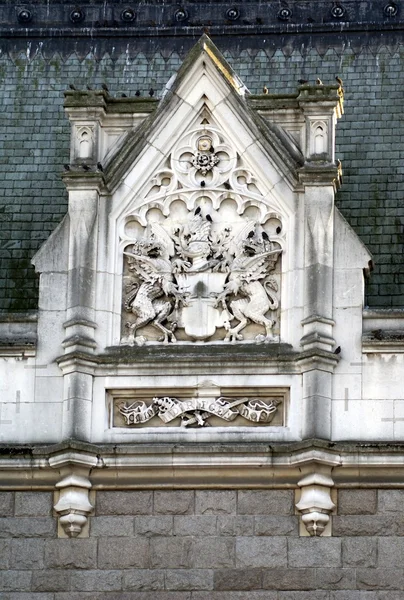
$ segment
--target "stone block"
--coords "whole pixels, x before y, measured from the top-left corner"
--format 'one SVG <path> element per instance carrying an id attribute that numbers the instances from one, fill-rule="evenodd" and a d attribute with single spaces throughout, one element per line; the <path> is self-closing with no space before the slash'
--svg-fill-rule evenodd
<path id="1" fill-rule="evenodd" d="M 346 590 L 355 589 L 356 585 L 355 573 L 355 569 L 341 568 L 318 568 L 316 571 L 316 589 L 338 590 L 341 589 Z"/>
<path id="2" fill-rule="evenodd" d="M 284 590 L 311 590 L 316 588 L 315 581 L 315 569 L 285 568 L 273 568 L 269 569 L 265 569 L 263 576 L 263 589 Z"/>
<path id="3" fill-rule="evenodd" d="M 77 569 L 89 569 L 96 568 L 97 564 L 97 541 L 88 539 L 59 539 L 55 540 L 45 540 L 45 566 L 48 568 Z"/>
<path id="4" fill-rule="evenodd" d="M 203 515 L 204 514 L 212 515 L 221 514 L 236 514 L 236 507 L 237 495 L 236 491 L 232 490 L 217 491 L 205 490 L 201 491 L 197 490 L 195 493 L 195 513 Z"/>
<path id="5" fill-rule="evenodd" d="M 387 512 L 404 513 L 404 490 L 378 490 L 378 513 L 383 515 Z"/>
<path id="6" fill-rule="evenodd" d="M 47 569 L 42 571 L 34 571 L 32 575 L 32 581 L 31 588 L 33 592 L 49 592 L 66 591 L 70 589 L 70 572 L 65 572 L 58 570 Z"/>
<path id="7" fill-rule="evenodd" d="M 31 584 L 32 574 L 30 571 L 18 570 L 11 570 L 7 571 L 0 571 L 0 592 L 7 591 L 15 592 L 22 591 L 29 591 L 31 588 Z"/>
<path id="8" fill-rule="evenodd" d="M 98 491 L 96 494 L 96 515 L 144 515 L 152 513 L 153 499 L 152 491 Z"/>
<path id="9" fill-rule="evenodd" d="M 342 545 L 342 559 L 344 567 L 375 567 L 377 558 L 377 539 L 369 537 L 351 537 L 343 540 Z"/>
<path id="10" fill-rule="evenodd" d="M 247 591 L 212 591 L 208 592 L 202 591 L 192 592 L 192 600 L 278 600 L 278 592 L 251 590 Z"/>
<path id="11" fill-rule="evenodd" d="M 328 592 L 322 591 L 314 591 L 310 592 L 304 591 L 280 591 L 278 594 L 278 600 L 329 600 Z"/>
<path id="12" fill-rule="evenodd" d="M 95 537 L 120 537 L 133 536 L 134 530 L 134 518 L 127 516 L 102 516 L 98 517 L 92 517 L 90 520 L 90 536 Z"/>
<path id="13" fill-rule="evenodd" d="M 249 515 L 268 515 L 268 514 L 285 516 L 294 514 L 294 494 L 292 490 L 238 490 L 238 497 L 237 513 Z"/>
<path id="14" fill-rule="evenodd" d="M 261 567 L 265 568 L 286 566 L 287 562 L 287 545 L 286 538 L 256 537 L 240 537 L 236 539 L 236 567 L 254 568 Z"/>
<path id="15" fill-rule="evenodd" d="M 395 568 L 374 568 L 360 569 L 358 568 L 356 572 L 356 586 L 358 589 L 369 590 L 404 590 L 404 570 Z"/>
<path id="16" fill-rule="evenodd" d="M 192 549 L 192 565 L 196 568 L 217 568 L 217 569 L 235 566 L 235 538 L 213 537 L 205 537 L 201 538 L 195 538 Z"/>
<path id="17" fill-rule="evenodd" d="M 165 577 L 165 586 L 167 590 L 189 591 L 204 590 L 213 590 L 213 571 L 204 569 L 177 569 L 175 570 L 167 570 Z"/>
<path id="18" fill-rule="evenodd" d="M 390 568 L 393 567 L 403 568 L 404 546 L 404 538 L 395 537 L 381 538 L 378 539 L 378 566 Z"/>
<path id="19" fill-rule="evenodd" d="M 33 517 L 29 518 L 26 517 L 22 518 L 6 518 L 0 519 L 0 538 L 5 538 L 9 537 L 18 538 L 28 538 L 32 537 L 39 538 L 53 538 L 56 534 L 56 519 L 43 517 Z"/>
<path id="20" fill-rule="evenodd" d="M 341 552 L 341 540 L 333 538 L 312 538 L 308 537 L 298 539 L 288 538 L 288 544 L 289 566 L 296 567 L 342 567 Z"/>
<path id="21" fill-rule="evenodd" d="M 37 539 L 14 539 L 10 541 L 10 569 L 40 569 L 44 568 L 44 547 L 45 541 Z"/>
<path id="22" fill-rule="evenodd" d="M 356 516 L 333 516 L 332 522 L 333 528 L 333 534 L 335 537 L 354 536 L 387 536 L 404 535 L 404 521 L 402 522 L 392 515 L 375 516 L 361 515 Z"/>
<path id="23" fill-rule="evenodd" d="M 293 535 L 298 536 L 299 532 L 299 521 L 298 516 L 287 516 L 285 517 L 268 515 L 270 516 L 260 516 L 254 517 L 254 534 L 260 536 L 272 536 Z"/>
<path id="24" fill-rule="evenodd" d="M 140 538 L 102 538 L 98 540 L 98 569 L 104 569 L 148 568 L 150 559 L 149 552 L 149 540 L 146 539 Z"/>
<path id="25" fill-rule="evenodd" d="M 15 492 L 15 516 L 23 516 L 44 517 L 52 515 L 53 503 L 53 494 L 50 492 Z"/>
<path id="26" fill-rule="evenodd" d="M 233 536 L 254 536 L 254 516 L 235 516 L 219 515 L 217 518 L 217 531 L 218 535 Z"/>
<path id="27" fill-rule="evenodd" d="M 330 591 L 330 600 L 381 600 L 380 596 L 376 592 L 372 591 L 364 591 L 347 590 L 343 591 Z M 394 600 L 394 598 L 389 597 L 388 600 Z"/>
<path id="28" fill-rule="evenodd" d="M 173 533 L 173 516 L 150 516 L 146 517 L 135 517 L 135 531 L 136 535 L 141 535 L 147 537 L 170 535 L 174 534 Z"/>
<path id="29" fill-rule="evenodd" d="M 116 570 L 88 570 L 84 571 L 73 571 L 71 574 L 71 587 L 72 591 L 80 591 L 84 592 L 89 591 L 118 591 L 122 589 L 122 571 Z"/>
<path id="30" fill-rule="evenodd" d="M 150 543 L 150 550 L 151 568 L 188 568 L 192 566 L 191 559 L 192 540 L 189 538 L 184 538 L 175 537 L 171 538 L 151 538 Z"/>
<path id="31" fill-rule="evenodd" d="M 14 492 L 0 492 L 0 517 L 5 517 L 12 516 L 14 511 Z"/>
<path id="32" fill-rule="evenodd" d="M 150 591 L 164 590 L 164 571 L 155 569 L 132 569 L 129 571 L 124 573 L 123 578 L 123 590 Z"/>
<path id="33" fill-rule="evenodd" d="M 194 514 L 194 491 L 184 490 L 175 490 L 171 491 L 158 491 L 154 492 L 154 514 L 171 514 L 175 515 L 186 514 Z"/>
<path id="34" fill-rule="evenodd" d="M 377 490 L 347 489 L 348 490 L 341 489 L 338 492 L 337 512 L 341 515 L 358 515 L 375 514 L 377 509 Z"/>
<path id="35" fill-rule="evenodd" d="M 174 516 L 174 535 L 178 535 L 187 536 L 191 535 L 196 536 L 213 536 L 216 534 L 217 526 L 217 516 L 183 515 L 185 516 Z"/>
<path id="36" fill-rule="evenodd" d="M 243 569 L 225 569 L 214 571 L 214 590 L 231 590 L 238 591 L 262 589 L 263 569 L 254 568 L 250 569 L 241 568 Z"/>
<path id="37" fill-rule="evenodd" d="M 7 540 L 0 540 L 0 569 L 8 569 L 9 567 L 10 544 L 11 543 Z"/>
<path id="38" fill-rule="evenodd" d="M 41 592 L 37 593 L 31 592 L 27 593 L 21 592 L 3 592 L 0 596 L 0 600 L 54 600 L 54 593 L 49 593 Z"/>

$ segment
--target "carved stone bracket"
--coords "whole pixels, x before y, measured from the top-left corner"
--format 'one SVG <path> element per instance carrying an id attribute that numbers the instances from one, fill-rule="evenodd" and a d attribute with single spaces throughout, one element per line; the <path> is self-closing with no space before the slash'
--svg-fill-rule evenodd
<path id="1" fill-rule="evenodd" d="M 60 494 L 58 502 L 54 506 L 55 511 L 59 514 L 59 519 L 60 523 L 68 537 L 77 537 L 81 532 L 87 522 L 87 518 L 89 514 L 93 509 L 88 497 L 89 491 L 92 486 L 89 480 L 85 477 L 72 473 L 56 484 L 56 488 L 60 490 Z"/>
<path id="2" fill-rule="evenodd" d="M 331 488 L 335 485 L 330 475 L 331 467 L 316 465 L 314 469 L 312 465 L 302 470 L 307 474 L 297 483 L 301 490 L 300 500 L 296 505 L 297 510 L 302 514 L 302 521 L 310 536 L 321 536 L 329 522 L 331 513 L 335 507 L 335 505 L 331 498 Z"/>
<path id="3" fill-rule="evenodd" d="M 60 467 L 60 471 L 61 479 L 55 485 L 56 491 L 56 500 L 54 509 L 59 518 L 59 522 L 64 533 L 70 538 L 74 538 L 84 533 L 83 529 L 87 523 L 88 516 L 93 511 L 93 507 L 90 501 L 89 494 L 92 485 L 89 479 L 91 468 L 97 465 L 97 458 L 93 456 L 74 453 L 69 453 L 56 457 L 51 457 L 49 460 L 50 466 L 56 468 Z"/>

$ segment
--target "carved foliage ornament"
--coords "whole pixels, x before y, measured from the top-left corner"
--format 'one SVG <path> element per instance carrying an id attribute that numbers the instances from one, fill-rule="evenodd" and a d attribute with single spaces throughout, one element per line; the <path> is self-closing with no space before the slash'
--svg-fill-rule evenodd
<path id="1" fill-rule="evenodd" d="M 150 326 L 161 333 L 159 340 L 165 343 L 180 341 L 242 341 L 246 329 L 249 341 L 264 342 L 279 341 L 274 332 L 275 315 L 279 305 L 279 276 L 275 271 L 282 249 L 266 225 L 268 218 L 267 209 L 262 213 L 262 198 L 252 175 L 240 165 L 235 153 L 216 130 L 191 132 L 185 140 L 181 140 L 170 157 L 170 165 L 154 177 L 151 190 L 137 215 L 131 216 L 134 231 L 127 234 L 124 246 L 125 266 L 123 310 L 129 315 L 124 325 L 122 343 L 141 345 L 150 339 Z"/>
<path id="2" fill-rule="evenodd" d="M 207 421 L 210 417 L 215 416 L 226 421 L 232 421 L 240 415 L 249 421 L 266 424 L 270 423 L 274 416 L 280 401 L 276 400 L 265 400 L 258 398 L 251 398 L 246 397 L 234 399 L 223 396 L 215 399 L 193 398 L 182 400 L 169 396 L 153 398 L 152 402 L 149 406 L 143 401 L 137 400 L 131 404 L 123 403 L 119 406 L 119 412 L 124 417 L 126 425 L 134 425 L 144 423 L 157 416 L 166 424 L 180 417 L 182 427 L 194 426 L 201 427 L 209 425 Z"/>

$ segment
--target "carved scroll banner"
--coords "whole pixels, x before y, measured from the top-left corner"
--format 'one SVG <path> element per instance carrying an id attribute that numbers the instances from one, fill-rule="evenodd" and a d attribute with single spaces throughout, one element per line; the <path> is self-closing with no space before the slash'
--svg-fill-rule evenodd
<path id="1" fill-rule="evenodd" d="M 133 402 L 122 402 L 117 404 L 118 410 L 124 421 L 126 426 L 143 425 L 157 416 L 165 424 L 169 424 L 180 418 L 180 427 L 192 426 L 201 427 L 211 425 L 207 422 L 212 416 L 227 423 L 232 422 L 241 417 L 250 423 L 268 425 L 274 418 L 282 399 L 278 398 L 251 398 L 247 397 L 235 398 L 221 396 L 217 398 L 188 398 L 183 400 L 169 396 L 153 397 L 150 405 L 140 399 Z"/>

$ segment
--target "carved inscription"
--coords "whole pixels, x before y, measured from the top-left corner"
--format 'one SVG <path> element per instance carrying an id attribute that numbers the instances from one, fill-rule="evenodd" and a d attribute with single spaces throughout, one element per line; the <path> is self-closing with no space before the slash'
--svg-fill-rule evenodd
<path id="1" fill-rule="evenodd" d="M 138 399 L 125 401 L 116 401 L 116 410 L 122 425 L 131 427 L 142 426 L 152 421 L 148 426 L 164 425 L 171 426 L 192 427 L 219 426 L 233 424 L 237 420 L 237 426 L 258 425 L 267 425 L 271 423 L 278 412 L 283 400 L 282 396 L 270 397 L 253 397 L 248 396 L 234 397 L 223 396 L 213 397 L 176 397 L 168 396 L 156 396 L 149 400 Z"/>

